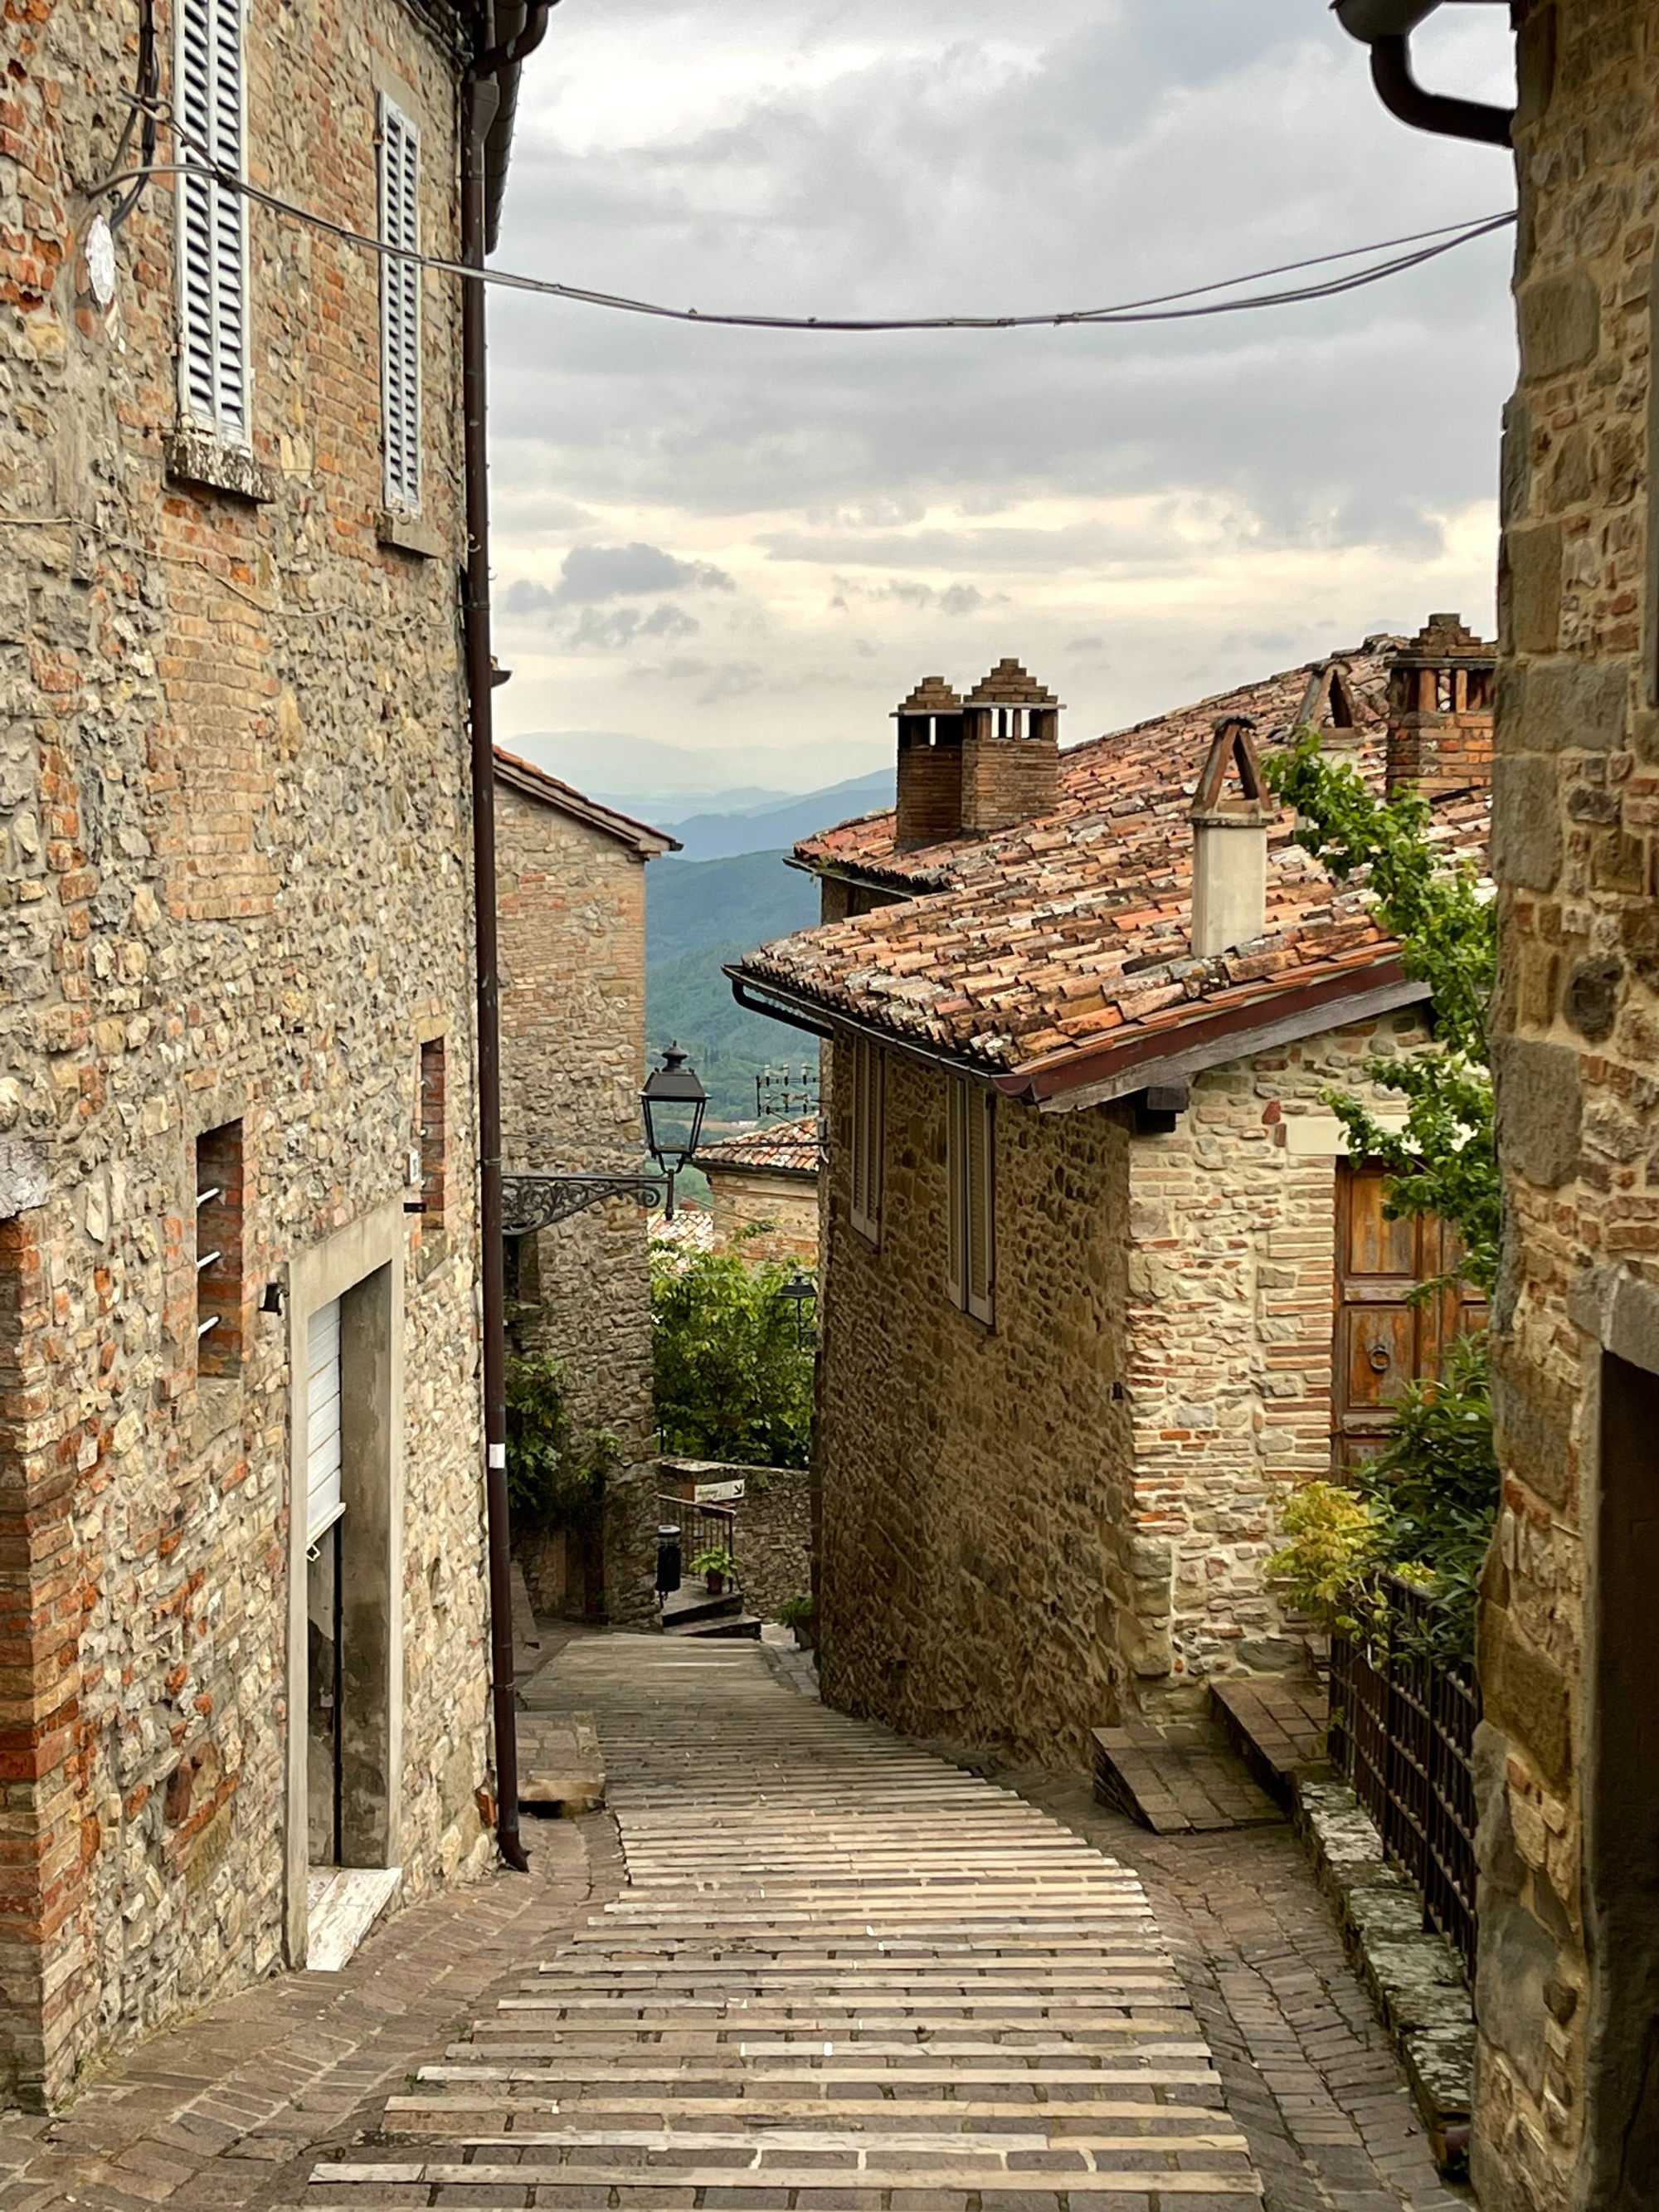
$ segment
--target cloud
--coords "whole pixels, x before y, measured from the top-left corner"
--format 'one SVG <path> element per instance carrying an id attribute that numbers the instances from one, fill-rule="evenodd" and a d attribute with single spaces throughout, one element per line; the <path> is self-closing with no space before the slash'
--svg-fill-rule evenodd
<path id="1" fill-rule="evenodd" d="M 765 667 L 747 689 L 591 651 L 577 681 L 521 665 L 504 714 L 606 728 L 645 708 L 696 743 L 770 742 L 781 691 L 799 748 L 876 730 L 941 623 L 968 664 L 1018 650 L 1031 666 L 1096 639 L 1068 693 L 1085 728 L 1108 726 L 1265 672 L 1257 653 L 1313 653 L 1443 602 L 1491 623 L 1498 410 L 1515 369 L 1504 235 L 1368 290 L 1282 311 L 1134 328 L 817 336 L 681 325 L 504 295 L 491 307 L 498 559 L 535 573 L 538 500 L 579 503 L 590 519 L 541 602 L 514 604 L 554 637 L 583 610 L 696 600 L 707 667 Z M 1362 52 L 1309 0 L 1028 0 L 982 35 L 955 0 L 729 0 L 715 15 L 689 0 L 609 0 L 603 9 L 563 11 L 525 77 L 501 262 L 684 306 L 810 313 L 1036 310 L 1130 299 L 1490 210 L 1506 198 L 1506 173 L 1487 150 L 1405 131 L 1375 101 Z M 1508 39 L 1498 9 L 1444 9 L 1425 31 L 1421 70 L 1438 87 L 1498 98 Z"/>

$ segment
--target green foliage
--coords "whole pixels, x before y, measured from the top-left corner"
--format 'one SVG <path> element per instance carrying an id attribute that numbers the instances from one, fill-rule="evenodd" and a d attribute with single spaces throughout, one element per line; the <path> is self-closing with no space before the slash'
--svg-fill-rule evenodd
<path id="1" fill-rule="evenodd" d="M 793 1271 L 780 1264 L 751 1270 L 736 1250 L 684 1257 L 671 1249 L 653 1254 L 654 1398 L 662 1449 L 673 1455 L 757 1466 L 805 1467 L 811 1451 L 813 1350 L 800 1343 L 793 1304 L 781 1292 Z"/>
<path id="2" fill-rule="evenodd" d="M 1438 1656 L 1473 1660 L 1477 1589 L 1489 1545 L 1501 1486 L 1492 1431 L 1489 1340 L 1484 1333 L 1456 1339 L 1444 1358 L 1439 1378 L 1411 1384 L 1401 1397 L 1386 1445 L 1360 1475 L 1360 1486 L 1377 1515 L 1382 1534 L 1381 1561 L 1436 1599 L 1430 1642 Z"/>
<path id="3" fill-rule="evenodd" d="M 1500 1219 L 1487 1018 L 1496 964 L 1496 915 L 1471 864 L 1448 865 L 1426 836 L 1431 810 L 1419 793 L 1406 789 L 1383 799 L 1371 793 L 1352 767 L 1321 757 L 1317 732 L 1304 729 L 1263 766 L 1271 789 L 1299 815 L 1295 840 L 1342 881 L 1364 869 L 1377 920 L 1400 943 L 1405 972 L 1431 985 L 1438 1053 L 1372 1060 L 1367 1071 L 1373 1082 L 1401 1093 L 1407 1103 L 1407 1126 L 1398 1133 L 1382 1129 L 1358 1100 L 1334 1094 L 1328 1102 L 1344 1121 L 1354 1156 L 1376 1158 L 1389 1172 L 1389 1216 L 1436 1215 L 1455 1229 L 1465 1248 L 1460 1272 L 1490 1293 L 1497 1272 Z"/>
<path id="4" fill-rule="evenodd" d="M 1267 1561 L 1267 1574 L 1280 1583 L 1287 1603 L 1297 1613 L 1320 1622 L 1327 1630 L 1352 1636 L 1358 1627 L 1354 1616 L 1365 1577 L 1382 1562 L 1384 1534 L 1373 1504 L 1350 1486 L 1317 1480 L 1299 1486 L 1288 1501 L 1280 1523 L 1285 1543 Z"/>
<path id="5" fill-rule="evenodd" d="M 813 1601 L 809 1595 L 797 1594 L 784 1601 L 776 1610 L 779 1624 L 794 1632 L 810 1631 L 813 1613 Z"/>
<path id="6" fill-rule="evenodd" d="M 524 1530 L 580 1522 L 598 1510 L 609 1476 L 621 1462 L 621 1446 L 609 1432 L 583 1425 L 573 1418 L 567 1401 L 568 1378 L 561 1363 L 543 1352 L 507 1361 L 507 1466 L 510 1516 L 514 1528 Z"/>
<path id="7" fill-rule="evenodd" d="M 716 1575 L 729 1578 L 733 1573 L 735 1564 L 732 1552 L 724 1544 L 707 1547 L 696 1553 L 690 1562 L 690 1571 L 695 1575 L 708 1577 Z"/>

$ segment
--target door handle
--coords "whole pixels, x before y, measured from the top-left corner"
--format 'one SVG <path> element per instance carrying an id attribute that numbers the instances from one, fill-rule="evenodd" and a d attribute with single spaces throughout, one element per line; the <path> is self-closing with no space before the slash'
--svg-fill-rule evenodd
<path id="1" fill-rule="evenodd" d="M 1370 1364 L 1373 1370 L 1379 1374 L 1385 1372 L 1391 1364 L 1391 1355 L 1387 1347 L 1379 1342 L 1371 1346 L 1370 1353 Z"/>

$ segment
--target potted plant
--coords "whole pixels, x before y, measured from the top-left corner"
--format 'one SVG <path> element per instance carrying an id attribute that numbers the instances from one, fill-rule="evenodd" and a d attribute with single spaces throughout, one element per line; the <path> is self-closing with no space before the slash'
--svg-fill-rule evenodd
<path id="1" fill-rule="evenodd" d="M 793 1632 L 798 1648 L 806 1650 L 813 1649 L 814 1638 L 812 1626 L 813 1600 L 807 1595 L 795 1595 L 786 1600 L 778 1608 L 779 1623 Z"/>
<path id="2" fill-rule="evenodd" d="M 731 1551 L 722 1544 L 706 1547 L 696 1553 L 690 1562 L 691 1573 L 703 1576 L 708 1594 L 714 1597 L 721 1595 L 727 1579 L 734 1572 L 734 1562 Z"/>

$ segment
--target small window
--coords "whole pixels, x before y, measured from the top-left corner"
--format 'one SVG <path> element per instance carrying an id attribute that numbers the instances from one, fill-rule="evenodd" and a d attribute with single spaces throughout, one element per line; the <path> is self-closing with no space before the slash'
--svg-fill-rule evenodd
<path id="1" fill-rule="evenodd" d="M 242 1125 L 240 1120 L 202 1134 L 195 1146 L 195 1263 L 198 1372 L 204 1377 L 228 1377 L 240 1373 L 245 1336 L 243 1248 L 244 1198 Z"/>
<path id="2" fill-rule="evenodd" d="M 879 1238 L 883 1175 L 884 1060 L 881 1049 L 866 1039 L 856 1038 L 846 1052 L 849 1083 L 852 1164 L 850 1217 L 853 1229 L 873 1243 Z"/>
<path id="3" fill-rule="evenodd" d="M 447 1177 L 445 1043 L 441 1038 L 422 1043 L 419 1066 L 418 1140 L 422 1220 L 423 1232 L 433 1235 L 444 1227 Z"/>
<path id="4" fill-rule="evenodd" d="M 202 176 L 183 175 L 177 181 L 181 409 L 185 417 L 237 446 L 247 443 L 249 411 L 249 309 L 246 201 L 240 191 Z M 205 160 L 240 178 L 245 172 L 245 100 L 242 0 L 178 0 L 175 98 L 182 161 Z"/>
<path id="5" fill-rule="evenodd" d="M 947 1291 L 953 1304 L 988 1327 L 992 1322 L 994 1265 L 994 1099 L 982 1086 L 952 1076 L 948 1084 L 946 1146 L 947 1200 Z"/>
<path id="6" fill-rule="evenodd" d="M 421 499 L 421 272 L 417 263 L 388 254 L 380 257 L 384 492 L 386 507 L 409 514 L 418 510 Z M 410 254 L 419 252 L 419 137 L 415 126 L 389 99 L 380 99 L 379 158 L 380 234 L 383 243 Z"/>

